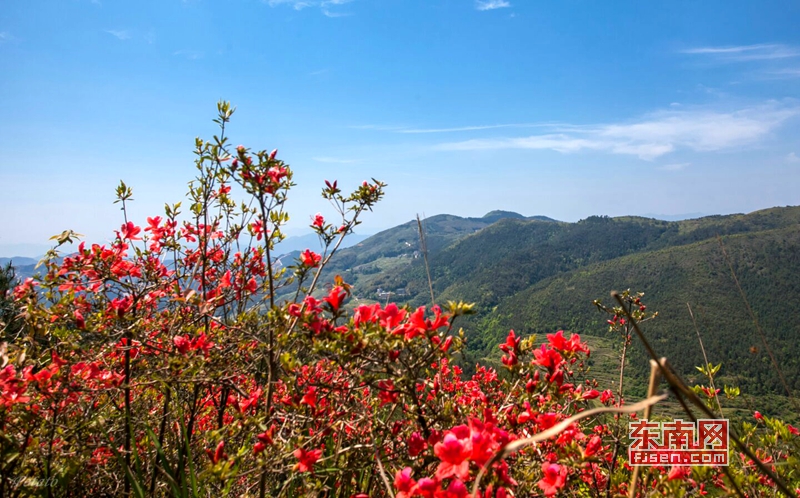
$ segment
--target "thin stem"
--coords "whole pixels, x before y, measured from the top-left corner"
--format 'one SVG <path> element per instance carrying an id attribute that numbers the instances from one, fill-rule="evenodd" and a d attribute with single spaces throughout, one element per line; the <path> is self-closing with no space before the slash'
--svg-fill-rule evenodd
<path id="1" fill-rule="evenodd" d="M 710 387 L 714 395 L 720 415 L 724 417 L 723 411 L 720 403 L 718 394 L 717 394 L 710 365 L 707 356 L 700 334 L 692 309 L 689 303 L 687 302 L 687 307 L 694 327 L 697 335 L 702 354 L 704 359 L 706 371 L 709 381 Z"/>
<path id="2" fill-rule="evenodd" d="M 662 375 L 670 385 L 674 392 L 682 394 L 703 412 L 710 420 L 718 418 L 680 378 L 674 373 L 666 360 L 661 361 L 629 312 L 623 308 L 638 337 L 642 342 L 647 352 L 658 364 Z M 769 469 L 739 438 L 731 433 L 730 439 L 748 458 L 754 462 L 761 472 L 771 479 L 788 498 L 794 498 L 794 495 L 780 477 Z M 612 296 L 622 305 L 623 303 L 621 295 L 616 292 L 612 292 Z M 694 415 L 682 401 L 685 412 L 695 421 Z"/>
<path id="3" fill-rule="evenodd" d="M 752 319 L 756 329 L 764 347 L 768 354 L 772 363 L 787 394 L 795 409 L 795 412 L 800 412 L 800 406 L 793 396 L 791 390 L 788 385 L 782 370 L 773 353 L 767 341 L 764 333 L 744 291 L 740 284 L 731 260 L 728 255 L 721 237 L 716 236 L 723 254 L 731 272 L 732 277 L 737 288 L 742 298 L 746 308 Z"/>

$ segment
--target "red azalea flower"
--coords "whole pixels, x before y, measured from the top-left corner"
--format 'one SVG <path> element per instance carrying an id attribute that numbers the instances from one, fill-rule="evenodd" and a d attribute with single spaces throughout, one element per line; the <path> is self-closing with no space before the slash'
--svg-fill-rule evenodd
<path id="1" fill-rule="evenodd" d="M 379 318 L 380 304 L 377 303 L 371 306 L 363 305 L 356 308 L 353 315 L 354 327 L 359 327 L 363 323 L 375 323 Z"/>
<path id="2" fill-rule="evenodd" d="M 137 226 L 132 222 L 129 221 L 121 226 L 120 238 L 124 240 L 126 239 L 134 241 L 137 240 L 141 240 L 141 237 L 137 236 L 141 232 L 141 228 Z"/>
<path id="3" fill-rule="evenodd" d="M 410 498 L 413 489 L 417 483 L 411 476 L 413 471 L 410 467 L 406 467 L 402 470 L 397 472 L 395 476 L 394 485 L 398 492 L 395 498 Z"/>
<path id="4" fill-rule="evenodd" d="M 534 356 L 535 358 L 534 363 L 547 369 L 552 372 L 564 362 L 563 357 L 556 351 L 549 348 L 547 344 L 542 344 L 540 348 L 534 350 Z"/>
<path id="5" fill-rule="evenodd" d="M 438 443 L 434 446 L 434 453 L 442 461 L 436 471 L 436 476 L 438 480 L 442 480 L 452 476 L 465 480 L 469 477 L 469 463 L 468 459 L 472 451 L 472 446 L 470 438 L 470 431 L 467 426 L 461 425 L 454 428 L 446 433 L 442 441 Z"/>
<path id="6" fill-rule="evenodd" d="M 383 380 L 378 382 L 378 389 L 379 387 L 378 397 L 380 401 L 382 406 L 386 404 L 396 403 L 398 401 L 400 392 L 394 390 L 394 386 L 392 380 Z"/>
<path id="7" fill-rule="evenodd" d="M 305 266 L 313 268 L 317 266 L 321 260 L 321 255 L 315 253 L 308 249 L 301 253 L 300 258 L 300 262 Z"/>
<path id="8" fill-rule="evenodd" d="M 303 448 L 299 448 L 294 451 L 294 455 L 298 460 L 298 462 L 294 468 L 300 472 L 313 472 L 313 466 L 321 457 L 323 450 L 319 449 L 307 451 Z"/>
<path id="9" fill-rule="evenodd" d="M 421 436 L 419 432 L 414 432 L 409 438 L 407 443 L 408 447 L 409 456 L 415 457 L 421 453 L 427 447 L 427 443 L 423 437 Z"/>
<path id="10" fill-rule="evenodd" d="M 461 480 L 455 479 L 450 484 L 446 490 L 440 490 L 435 493 L 435 498 L 463 498 L 467 497 L 469 493 L 466 486 Z"/>
<path id="11" fill-rule="evenodd" d="M 435 498 L 435 492 L 439 489 L 439 485 L 438 481 L 427 477 L 419 480 L 416 485 L 412 492 L 411 496 L 420 496 L 424 498 Z"/>
<path id="12" fill-rule="evenodd" d="M 602 450 L 602 440 L 599 436 L 595 435 L 590 438 L 590 439 L 585 448 L 584 453 L 584 457 L 588 457 L 592 456 L 596 454 Z"/>
<path id="13" fill-rule="evenodd" d="M 544 493 L 545 497 L 553 497 L 559 490 L 565 486 L 567 473 L 567 468 L 563 466 L 553 463 L 544 463 L 542 469 L 543 469 L 544 477 L 538 482 L 538 486 Z"/>
<path id="14" fill-rule="evenodd" d="M 173 336 L 173 342 L 179 353 L 183 355 L 189 351 L 191 344 L 191 342 L 187 336 Z"/>
<path id="15" fill-rule="evenodd" d="M 80 329 L 85 329 L 85 320 L 83 315 L 80 311 L 76 309 L 73 314 L 76 322 L 76 326 Z"/>
<path id="16" fill-rule="evenodd" d="M 329 304 L 333 312 L 337 312 L 340 308 L 347 294 L 343 288 L 339 286 L 335 286 L 330 292 L 323 300 Z"/>
<path id="17" fill-rule="evenodd" d="M 378 314 L 381 326 L 393 333 L 403 320 L 407 314 L 406 310 L 399 309 L 395 303 L 389 303 L 384 309 L 379 311 Z"/>
<path id="18" fill-rule="evenodd" d="M 582 399 L 587 400 L 594 399 L 600 396 L 600 395 L 599 391 L 593 389 L 582 393 Z"/>
<path id="19" fill-rule="evenodd" d="M 219 443 L 213 452 L 206 448 L 206 453 L 215 465 L 216 464 L 223 460 L 227 460 L 227 456 L 224 452 L 224 441 L 220 441 Z"/>
<path id="20" fill-rule="evenodd" d="M 277 426 L 272 425 L 269 430 L 257 435 L 258 442 L 254 446 L 254 454 L 258 454 L 262 452 L 267 446 L 273 444 L 273 435 Z"/>
<path id="21" fill-rule="evenodd" d="M 316 410 L 317 406 L 316 386 L 309 386 L 302 398 L 300 404 L 305 404 L 309 406 L 312 410 Z"/>
<path id="22" fill-rule="evenodd" d="M 681 466 L 673 466 L 668 474 L 668 480 L 683 480 L 691 475 L 691 470 L 689 467 Z"/>

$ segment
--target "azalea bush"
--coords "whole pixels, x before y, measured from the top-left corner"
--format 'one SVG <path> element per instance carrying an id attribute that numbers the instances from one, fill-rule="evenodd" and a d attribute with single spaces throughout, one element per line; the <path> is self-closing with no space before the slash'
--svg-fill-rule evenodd
<path id="1" fill-rule="evenodd" d="M 210 141 L 196 139 L 196 173 L 184 203 L 165 206 L 164 213 L 141 222 L 127 218 L 133 190 L 122 182 L 116 192 L 123 219 L 112 244 L 80 244 L 74 254 L 49 253 L 41 279 L 27 279 L 12 291 L 17 327 L 5 330 L 0 363 L 0 496 L 296 496 L 461 498 L 474 493 L 484 498 L 519 496 L 605 496 L 627 494 L 630 475 L 622 438 L 629 415 L 597 416 L 573 422 L 570 418 L 595 406 L 621 407 L 624 400 L 590 378 L 586 361 L 591 351 L 576 333 L 547 334 L 542 341 L 509 333 L 502 350 L 503 374 L 481 365 L 466 379 L 456 361 L 466 341 L 457 320 L 473 310 L 470 304 L 452 302 L 431 308 L 352 303 L 350 286 L 339 277 L 324 279 L 322 271 L 343 240 L 384 195 L 384 183 L 368 180 L 345 193 L 336 181 L 325 181 L 321 194 L 339 213 L 335 221 L 312 215 L 310 225 L 322 242 L 323 251 L 304 250 L 292 265 L 276 258 L 275 245 L 282 240 L 293 173 L 275 152 L 230 146 L 226 131 L 234 109 L 222 101 L 216 121 L 222 130 Z M 800 487 L 795 457 L 798 453 L 797 429 L 760 415 L 743 429 L 748 443 L 788 480 Z M 639 495 L 728 494 L 732 485 L 718 468 L 655 468 Z M 732 457 L 737 483 L 751 496 L 774 492 L 776 484 L 763 478 L 746 458 Z M 556 436 L 496 459 L 509 444 L 541 433 L 567 421 Z M 71 242 L 78 236 L 68 230 L 59 237 L 59 244 Z M 613 311 L 612 327 L 626 323 Z"/>

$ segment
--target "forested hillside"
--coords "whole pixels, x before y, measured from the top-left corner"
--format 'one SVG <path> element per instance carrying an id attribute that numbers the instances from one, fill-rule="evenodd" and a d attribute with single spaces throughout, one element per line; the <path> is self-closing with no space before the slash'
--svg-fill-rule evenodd
<path id="1" fill-rule="evenodd" d="M 681 372 L 691 374 L 702 359 L 687 304 L 692 305 L 711 360 L 723 363 L 722 376 L 754 393 L 784 393 L 783 387 L 732 277 L 729 260 L 760 322 L 769 346 L 792 388 L 800 390 L 800 347 L 797 343 L 800 304 L 800 208 L 786 206 L 740 215 L 718 216 L 675 222 L 635 217 L 614 218 L 594 216 L 573 224 L 508 216 L 486 225 L 479 220 L 440 215 L 426 221 L 430 266 L 436 301 L 461 300 L 477 303 L 478 314 L 467 323 L 469 361 L 496 357 L 495 345 L 512 328 L 526 333 L 549 332 L 560 329 L 601 336 L 607 332 L 606 316 L 591 304 L 595 298 L 607 302 L 610 289 L 631 289 L 644 292 L 649 306 L 661 315 L 646 326 L 662 354 L 669 357 Z M 355 284 L 357 297 L 378 300 L 377 289 L 405 292 L 395 299 L 419 305 L 431 302 L 423 258 L 413 256 L 421 249 L 415 221 L 364 240 L 362 253 L 357 246 L 342 252 L 330 274 L 340 273 Z M 643 375 L 643 356 L 634 352 L 630 372 Z"/>

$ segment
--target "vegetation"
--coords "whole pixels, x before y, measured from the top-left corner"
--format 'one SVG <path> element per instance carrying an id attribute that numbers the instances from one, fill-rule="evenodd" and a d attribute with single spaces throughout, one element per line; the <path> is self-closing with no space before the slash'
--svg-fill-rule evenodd
<path id="1" fill-rule="evenodd" d="M 0 331 L 2 331 L 2 341 L 5 342 L 6 338 L 15 335 L 21 327 L 21 323 L 18 317 L 18 310 L 11 296 L 11 292 L 17 283 L 16 274 L 10 261 L 4 266 L 0 266 Z"/>
<path id="2" fill-rule="evenodd" d="M 787 394 L 734 281 L 735 274 L 793 391 L 800 390 L 800 348 L 794 338 L 800 313 L 800 255 L 798 248 L 800 207 L 772 208 L 745 215 L 715 216 L 675 223 L 636 217 L 613 218 L 594 216 L 576 223 L 546 222 L 509 215 L 473 233 L 457 232 L 444 223 L 464 223 L 461 218 L 440 216 L 426 226 L 428 240 L 443 240 L 443 231 L 458 235 L 446 246 L 432 244 L 430 262 L 434 290 L 439 299 L 461 299 L 475 302 L 478 315 L 465 321 L 469 340 L 467 370 L 474 361 L 497 360 L 494 346 L 510 328 L 526 332 L 568 330 L 602 336 L 606 329 L 605 319 L 591 303 L 614 288 L 642 290 L 663 317 L 647 329 L 682 374 L 691 375 L 701 358 L 687 303 L 693 308 L 711 359 L 726 360 L 725 378 L 755 395 Z M 332 261 L 339 273 L 359 256 L 360 269 L 378 265 L 383 271 L 368 275 L 354 270 L 350 275 L 358 294 L 374 298 L 374 289 L 406 289 L 409 297 L 397 298 L 418 306 L 430 301 L 422 259 L 374 258 L 375 253 L 364 249 L 391 244 L 396 247 L 396 234 L 403 233 L 406 241 L 414 236 L 415 225 L 407 224 L 363 242 L 361 248 L 349 248 Z M 647 363 L 640 349 L 634 348 L 631 358 L 633 371 L 646 378 Z M 645 388 L 644 381 L 630 384 L 640 396 Z"/>
<path id="3" fill-rule="evenodd" d="M 78 238 L 66 230 L 46 259 L 42 277 L 27 278 L 3 296 L 14 308 L 0 355 L 0 496 L 306 496 L 428 498 L 539 496 L 728 496 L 790 495 L 800 484 L 800 430 L 757 411 L 734 423 L 729 467 L 651 466 L 638 475 L 627 463 L 627 422 L 667 397 L 650 388 L 645 401 L 631 404 L 621 382 L 631 377 L 625 358 L 616 363 L 618 386 L 608 389 L 591 376 L 592 352 L 579 335 L 556 331 L 537 341 L 534 335 L 506 331 L 498 347 L 499 369 L 479 364 L 470 376 L 453 362 L 464 351 L 466 335 L 455 327 L 473 313 L 473 305 L 453 300 L 442 308 L 354 303 L 353 288 L 338 275 L 326 289 L 321 278 L 344 239 L 381 198 L 385 184 L 368 180 L 346 195 L 336 181 L 326 180 L 321 195 L 339 209 L 340 219 L 313 218 L 312 228 L 323 242 L 324 252 L 302 251 L 292 265 L 277 265 L 274 252 L 288 218 L 287 203 L 292 187 L 292 169 L 272 152 L 229 147 L 226 133 L 233 109 L 221 101 L 216 120 L 222 131 L 209 142 L 196 139 L 197 176 L 189 185 L 187 206 L 166 205 L 164 215 L 148 218 L 145 227 L 127 218 L 133 191 L 122 182 L 116 192 L 124 219 L 111 245 L 80 244 L 75 254 L 59 256 L 57 248 Z M 490 240 L 517 223 L 532 230 L 517 232 L 517 245 L 498 251 L 496 262 L 521 261 L 517 249 L 535 239 L 544 262 L 523 266 L 540 280 L 557 275 L 545 265 L 553 260 L 550 238 L 623 233 L 628 239 L 609 248 L 579 247 L 565 253 L 563 273 L 578 259 L 590 265 L 632 256 L 671 227 L 635 219 L 641 230 L 601 217 L 574 226 L 539 220 L 511 220 L 504 218 L 463 239 Z M 610 305 L 598 304 L 608 327 L 607 347 L 628 350 L 637 342 L 652 347 L 639 328 L 657 315 L 639 293 L 623 292 Z M 720 368 L 703 360 L 697 386 L 684 385 L 665 361 L 657 368 L 681 403 L 691 403 L 705 419 L 723 415 Z M 506 305 L 492 290 L 527 288 L 523 279 L 480 287 L 481 300 Z M 454 264 L 472 279 L 486 271 Z M 553 295 L 552 307 L 569 309 L 563 295 Z M 441 286 L 451 278 L 440 264 L 436 277 Z M 474 230 L 479 221 L 466 220 L 460 232 Z M 725 398 L 738 398 L 736 387 L 725 386 Z"/>

